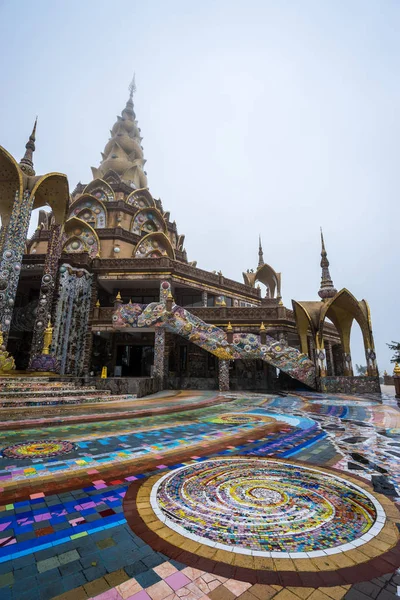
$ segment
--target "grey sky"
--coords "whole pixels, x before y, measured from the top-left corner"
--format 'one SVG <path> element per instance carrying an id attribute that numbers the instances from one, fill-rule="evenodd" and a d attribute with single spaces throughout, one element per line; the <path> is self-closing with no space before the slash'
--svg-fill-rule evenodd
<path id="1" fill-rule="evenodd" d="M 380 369 L 392 369 L 386 341 L 400 340 L 399 301 L 399 256 L 398 145 L 400 130 L 399 106 L 400 6 L 398 0 L 209 1 L 179 0 L 57 1 L 0 1 L 1 92 L 0 97 L 0 143 L 19 160 L 35 117 L 39 115 L 35 161 L 37 173 L 57 171 L 67 173 L 72 191 L 78 181 L 91 181 L 90 166 L 97 166 L 114 120 L 125 104 L 132 72 L 136 71 L 135 109 L 142 132 L 150 192 L 161 199 L 185 237 L 189 260 L 197 260 L 200 268 L 222 270 L 223 274 L 241 281 L 241 272 L 257 265 L 258 233 L 262 234 L 265 260 L 283 275 L 283 301 L 317 299 L 320 279 L 319 225 L 323 227 L 335 287 L 347 287 L 357 298 L 369 300 Z M 353 361 L 364 364 L 359 327 L 355 326 L 352 339 Z"/>

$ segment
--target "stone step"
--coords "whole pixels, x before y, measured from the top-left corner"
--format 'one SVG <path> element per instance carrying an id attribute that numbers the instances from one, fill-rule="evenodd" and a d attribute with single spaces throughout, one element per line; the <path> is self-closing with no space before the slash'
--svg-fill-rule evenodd
<path id="1" fill-rule="evenodd" d="M 28 382 L 30 383 L 11 383 L 0 385 L 0 391 L 6 392 L 7 391 L 31 391 L 36 390 L 38 391 L 50 389 L 76 389 L 76 385 L 72 383 L 62 383 L 64 382 L 55 383 L 51 382 L 35 383 Z"/>
<path id="2" fill-rule="evenodd" d="M 15 409 L 20 409 L 26 407 L 53 406 L 68 405 L 95 404 L 110 404 L 120 402 L 127 399 L 132 400 L 136 400 L 136 395 L 122 396 L 110 396 L 112 395 L 101 396 L 95 394 L 91 395 L 87 395 L 71 397 L 49 397 L 51 396 L 36 398 L 38 397 L 32 397 L 25 399 L 6 400 L 0 398 L 0 408 Z"/>
<path id="3" fill-rule="evenodd" d="M 14 398 L 16 399 L 21 398 L 30 398 L 51 397 L 84 396 L 87 394 L 95 394 L 98 396 L 110 396 L 110 390 L 98 390 L 93 386 L 90 387 L 65 389 L 60 388 L 37 390 L 28 390 L 24 389 L 23 391 L 18 390 L 12 391 L 13 390 L 0 391 L 0 399 L 5 398 L 9 399 Z"/>

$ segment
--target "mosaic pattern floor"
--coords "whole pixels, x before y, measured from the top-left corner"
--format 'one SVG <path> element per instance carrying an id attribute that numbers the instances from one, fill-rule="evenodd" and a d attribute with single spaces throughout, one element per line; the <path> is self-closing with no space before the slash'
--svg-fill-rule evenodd
<path id="1" fill-rule="evenodd" d="M 91 598 L 98 600 L 174 600 L 178 598 L 224 600 L 345 598 L 355 600 L 396 598 L 400 560 L 397 505 L 400 501 L 400 410 L 388 396 L 381 405 L 372 399 L 301 393 L 284 397 L 263 394 L 195 392 L 170 392 L 130 402 L 126 416 L 110 421 L 92 406 L 79 407 L 86 418 L 70 424 L 59 417 L 72 415 L 73 407 L 44 407 L 46 414 L 33 408 L 24 413 L 25 429 L 17 429 L 13 424 L 1 434 L 0 485 L 0 596 L 1 600 L 75 600 Z M 256 572 L 269 573 L 269 580 L 249 580 L 248 573 L 258 559 Z M 172 533 L 167 541 L 156 533 L 164 526 Z M 185 548 L 180 545 L 178 527 L 184 532 Z M 222 560 L 218 552 L 228 552 L 232 561 Z M 232 544 L 245 552 L 232 552 Z M 130 513 L 138 515 L 132 526 Z"/>

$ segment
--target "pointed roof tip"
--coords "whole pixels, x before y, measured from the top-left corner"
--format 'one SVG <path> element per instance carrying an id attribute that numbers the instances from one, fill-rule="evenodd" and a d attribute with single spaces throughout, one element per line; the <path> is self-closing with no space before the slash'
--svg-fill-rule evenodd
<path id="1" fill-rule="evenodd" d="M 259 249 L 258 253 L 259 255 L 258 268 L 264 265 L 263 251 L 262 247 L 261 236 L 259 233 Z"/>
<path id="2" fill-rule="evenodd" d="M 22 170 L 26 175 L 30 176 L 34 176 L 35 172 L 33 162 L 33 154 L 35 150 L 36 130 L 38 117 L 36 116 L 33 128 L 28 140 L 27 144 L 25 146 L 26 150 L 24 155 L 19 164 Z"/>
<path id="3" fill-rule="evenodd" d="M 318 294 L 323 301 L 333 297 L 336 295 L 337 291 L 333 283 L 329 270 L 329 262 L 327 257 L 327 253 L 325 247 L 323 234 L 322 227 L 320 227 L 321 241 L 321 260 L 320 265 L 322 269 L 321 282 L 320 289 Z"/>
<path id="4" fill-rule="evenodd" d="M 36 116 L 32 132 L 30 138 L 33 141 L 37 140 L 36 139 L 36 130 L 37 126 L 38 116 Z"/>
<path id="5" fill-rule="evenodd" d="M 320 233 L 321 239 L 322 251 L 324 252 L 326 251 L 325 248 L 323 233 L 322 227 L 320 227 Z"/>
<path id="6" fill-rule="evenodd" d="M 136 91 L 135 73 L 134 73 L 130 84 L 128 88 L 130 93 L 130 99 L 132 99 L 133 95 Z"/>

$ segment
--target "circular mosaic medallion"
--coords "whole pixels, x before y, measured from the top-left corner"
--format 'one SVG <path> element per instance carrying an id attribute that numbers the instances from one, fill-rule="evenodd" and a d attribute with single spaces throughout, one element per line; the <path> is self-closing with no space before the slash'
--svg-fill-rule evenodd
<path id="1" fill-rule="evenodd" d="M 260 556 L 269 555 L 279 557 L 280 553 L 296 553 L 296 557 L 307 556 L 319 556 L 322 549 L 330 553 L 343 552 L 346 544 L 361 545 L 379 533 L 385 522 L 383 509 L 376 499 L 364 489 L 335 475 L 307 467 L 266 459 L 239 458 L 209 460 L 185 466 L 165 475 L 153 486 L 150 497 L 150 503 L 157 516 L 167 526 L 183 536 L 209 546 L 238 553 Z"/>
<path id="2" fill-rule="evenodd" d="M 68 441 L 60 440 L 41 440 L 37 441 L 25 442 L 6 447 L 2 451 L 3 457 L 16 459 L 37 458 L 44 458 L 57 456 L 69 453 L 76 448 L 74 444 Z"/>

